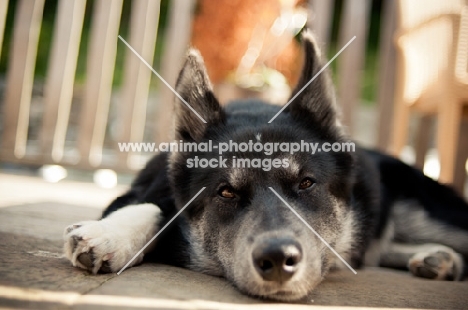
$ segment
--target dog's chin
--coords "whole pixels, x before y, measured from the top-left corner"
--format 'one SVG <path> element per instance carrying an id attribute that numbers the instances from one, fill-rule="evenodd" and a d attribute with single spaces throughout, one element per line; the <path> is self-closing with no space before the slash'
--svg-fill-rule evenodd
<path id="1" fill-rule="evenodd" d="M 245 282 L 242 286 L 236 285 L 240 290 L 249 295 L 263 299 L 270 300 L 285 302 L 299 302 L 305 298 L 320 282 L 319 281 L 311 285 L 313 283 L 307 283 L 311 286 L 304 286 L 304 281 L 295 281 L 290 283 L 286 283 L 282 285 L 278 284 L 274 285 L 273 283 L 267 282 L 259 283 L 255 283 L 250 282 L 247 286 Z"/>
<path id="2" fill-rule="evenodd" d="M 290 290 L 278 290 L 278 291 L 271 293 L 263 295 L 259 295 L 255 296 L 260 298 L 265 299 L 284 302 L 298 302 L 305 298 L 307 295 L 307 293 L 303 293 L 297 292 Z"/>

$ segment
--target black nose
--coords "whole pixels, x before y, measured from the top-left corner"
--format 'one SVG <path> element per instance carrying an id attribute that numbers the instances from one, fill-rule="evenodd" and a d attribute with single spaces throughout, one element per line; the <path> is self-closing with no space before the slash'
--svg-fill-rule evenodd
<path id="1" fill-rule="evenodd" d="M 293 276 L 302 257 L 302 250 L 299 244 L 292 239 L 271 239 L 256 247 L 253 252 L 253 262 L 257 272 L 261 275 L 264 280 L 269 281 L 285 282 Z"/>

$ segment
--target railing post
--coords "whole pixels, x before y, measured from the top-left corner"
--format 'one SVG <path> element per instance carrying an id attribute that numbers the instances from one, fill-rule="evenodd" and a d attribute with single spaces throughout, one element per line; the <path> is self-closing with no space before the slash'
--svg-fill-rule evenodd
<path id="1" fill-rule="evenodd" d="M 342 54 L 337 60 L 338 64 L 338 93 L 339 103 L 343 112 L 343 124 L 349 128 L 349 133 L 353 134 L 353 115 L 360 102 L 362 73 L 364 68 L 369 16 L 370 6 L 369 0 L 345 0 L 343 10 L 343 19 L 341 22 L 339 38 L 339 48 L 343 47 L 353 36 L 357 36 L 355 40 Z"/>
<path id="2" fill-rule="evenodd" d="M 333 11 L 335 2 L 332 0 L 309 0 L 308 7 L 308 18 L 307 25 L 314 33 L 318 37 L 318 41 L 321 46 L 322 53 L 326 55 L 330 40 L 333 17 Z"/>
<path id="3" fill-rule="evenodd" d="M 121 101 L 119 108 L 119 115 L 118 142 L 141 142 L 143 138 L 146 120 L 147 103 L 150 83 L 152 72 L 133 52 L 127 49 L 126 52 L 125 74 Z M 160 0 L 137 0 L 132 2 L 132 11 L 129 43 L 135 50 L 148 64 L 152 65 L 154 54 L 158 28 L 160 4 Z M 132 160 L 135 154 L 127 153 L 118 153 L 119 166 L 124 167 L 137 168 L 138 163 Z"/>
<path id="4" fill-rule="evenodd" d="M 8 71 L 4 110 L 4 128 L 1 147 L 4 157 L 17 158 L 25 157 L 26 149 L 29 119 L 29 114 L 34 76 L 34 72 L 40 28 L 41 28 L 42 13 L 44 5 L 44 0 L 23 0 L 19 2 L 15 18 L 14 31 Z"/>
<path id="5" fill-rule="evenodd" d="M 8 7 L 8 0 L 0 0 L 0 56 L 1 54 L 2 47 L 3 41 L 4 32 L 5 26 L 6 18 Z"/>
<path id="6" fill-rule="evenodd" d="M 396 67 L 396 50 L 394 42 L 394 35 L 396 27 L 396 0 L 386 0 L 383 7 L 380 39 L 379 74 L 378 96 L 377 101 L 379 109 L 378 138 L 377 145 L 380 150 L 385 151 L 389 151 L 390 147 L 394 108 L 395 77 Z"/>
<path id="7" fill-rule="evenodd" d="M 168 32 L 165 39 L 166 40 L 165 49 L 163 53 L 161 71 L 161 75 L 170 85 L 174 87 L 179 71 L 181 70 L 183 59 L 190 41 L 192 16 L 193 12 L 194 0 L 172 0 L 170 6 Z M 160 142 L 173 138 L 172 112 L 173 112 L 175 96 L 165 85 L 160 85 L 159 100 L 161 102 L 160 109 L 158 109 L 158 118 L 155 135 L 157 137 L 156 141 Z"/>
<path id="8" fill-rule="evenodd" d="M 108 117 L 116 55 L 116 50 L 118 39 L 118 31 L 120 22 L 122 6 L 122 0 L 97 0 L 95 3 L 95 10 L 92 23 L 90 46 L 88 56 L 87 76 L 84 103 L 82 107 L 78 145 L 80 156 L 80 165 L 87 166 L 96 167 L 100 165 L 102 160 L 103 144 Z"/>
<path id="9" fill-rule="evenodd" d="M 57 162 L 61 161 L 63 155 L 65 138 L 67 130 L 71 104 L 73 95 L 73 89 L 80 41 L 86 4 L 86 0 L 63 0 L 58 3 L 57 21 L 55 27 L 51 54 L 45 92 L 45 104 L 44 119 L 42 129 L 41 144 L 43 157 L 45 162 L 52 161 Z"/>

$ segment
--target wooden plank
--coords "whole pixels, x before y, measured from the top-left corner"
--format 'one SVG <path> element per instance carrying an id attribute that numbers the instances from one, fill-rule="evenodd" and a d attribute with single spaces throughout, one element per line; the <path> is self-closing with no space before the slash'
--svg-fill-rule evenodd
<path id="1" fill-rule="evenodd" d="M 120 124 L 118 136 L 118 141 L 123 142 L 141 142 L 143 138 L 146 119 L 146 112 L 149 88 L 152 72 L 131 50 L 126 51 L 125 75 L 122 96 L 122 103 L 119 108 L 119 124 Z M 160 1 L 148 0 L 137 0 L 132 2 L 131 30 L 129 43 L 142 58 L 149 64 L 153 64 L 153 60 L 155 48 L 159 18 Z M 119 152 L 119 165 L 128 166 L 132 166 L 132 159 L 134 154 Z"/>
<path id="2" fill-rule="evenodd" d="M 338 48 L 342 48 L 353 36 L 356 36 L 355 41 L 347 47 L 347 48 L 338 59 L 338 97 L 343 113 L 343 124 L 349 128 L 349 133 L 353 134 L 353 128 L 352 124 L 353 114 L 360 102 L 361 84 L 361 78 L 364 67 L 368 22 L 369 18 L 370 4 L 370 0 L 345 0 L 343 6 L 343 18 L 341 22 Z"/>
<path id="3" fill-rule="evenodd" d="M 327 55 L 327 49 L 330 42 L 333 17 L 333 11 L 335 2 L 331 0 L 308 0 L 308 19 L 307 26 L 312 29 L 317 38 L 320 44 L 323 55 Z"/>
<path id="4" fill-rule="evenodd" d="M 165 38 L 165 48 L 162 60 L 161 76 L 171 85 L 174 86 L 179 72 L 182 66 L 183 60 L 190 40 L 192 15 L 194 6 L 194 0 L 174 0 L 170 2 L 170 8 L 168 32 Z M 173 138 L 174 129 L 172 120 L 175 100 L 175 96 L 170 89 L 161 83 L 159 99 L 161 103 L 157 117 L 157 123 L 155 135 L 157 141 L 166 141 Z"/>
<path id="5" fill-rule="evenodd" d="M 78 141 L 78 148 L 81 158 L 82 164 L 87 163 L 93 167 L 100 166 L 102 159 L 102 151 L 107 121 L 112 88 L 112 82 L 115 63 L 118 34 L 123 0 L 97 0 L 95 4 L 91 30 L 91 38 L 88 56 L 87 77 L 85 89 L 85 95 L 80 124 L 80 129 Z"/>
<path id="6" fill-rule="evenodd" d="M 86 0 L 68 0 L 59 2 L 57 20 L 54 32 L 49 68 L 46 84 L 45 95 L 45 105 L 44 118 L 42 130 L 41 143 L 42 151 L 44 158 L 50 158 L 55 162 L 59 162 L 62 158 L 72 99 L 74 80 L 84 15 L 86 4 Z"/>
<path id="7" fill-rule="evenodd" d="M 8 0 L 0 0 L 0 56 L 2 50 L 3 40 L 5 25 L 7 12 L 8 8 Z"/>
<path id="8" fill-rule="evenodd" d="M 32 90 L 34 75 L 34 70 L 37 51 L 38 41 L 41 24 L 44 0 L 31 1 L 27 0 L 23 0 L 19 2 L 15 18 L 13 39 L 10 54 L 11 59 L 9 63 L 7 79 L 7 86 L 5 98 L 4 115 L 4 128 L 2 142 L 2 152 L 7 153 L 13 153 L 15 157 L 20 158 L 24 157 L 26 150 L 27 136 L 29 120 L 29 113 Z"/>
<path id="9" fill-rule="evenodd" d="M 382 22 L 380 36 L 379 75 L 379 85 L 377 102 L 379 110 L 379 122 L 377 146 L 380 150 L 388 152 L 390 148 L 394 108 L 395 85 L 396 69 L 396 50 L 394 42 L 394 36 L 396 28 L 396 0 L 386 0 L 384 4 L 382 15 Z"/>

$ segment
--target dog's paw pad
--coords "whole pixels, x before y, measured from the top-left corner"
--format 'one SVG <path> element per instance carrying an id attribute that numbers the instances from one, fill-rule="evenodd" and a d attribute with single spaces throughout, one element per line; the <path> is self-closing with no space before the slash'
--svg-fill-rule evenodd
<path id="1" fill-rule="evenodd" d="M 449 250 L 438 250 L 440 251 L 417 253 L 409 260 L 409 269 L 413 275 L 424 278 L 438 280 L 457 280 L 461 275 L 462 265 L 461 267 L 462 262 L 458 254 Z"/>
<path id="2" fill-rule="evenodd" d="M 100 271 L 104 273 L 111 273 L 112 271 L 112 269 L 110 265 L 109 261 L 104 261 L 101 266 Z"/>
<path id="3" fill-rule="evenodd" d="M 432 267 L 438 267 L 440 263 L 440 260 L 435 256 L 428 256 L 424 258 L 423 261 L 427 266 Z"/>
<path id="4" fill-rule="evenodd" d="M 88 251 L 90 252 L 85 252 L 78 255 L 77 257 L 77 261 L 87 269 L 94 272 L 95 273 L 99 272 L 102 273 L 112 273 L 113 271 L 112 267 L 110 263 L 110 259 L 112 258 L 112 255 L 108 254 L 102 256 L 100 260 L 97 260 L 92 250 Z M 100 266 L 99 268 L 95 268 L 98 263 Z"/>
<path id="5" fill-rule="evenodd" d="M 88 253 L 84 252 L 86 253 L 82 253 L 77 256 L 77 260 L 88 269 L 92 269 L 94 266 L 94 259 L 92 253 L 93 252 Z"/>

